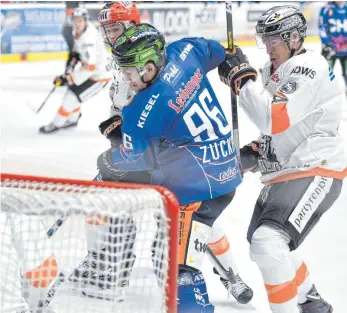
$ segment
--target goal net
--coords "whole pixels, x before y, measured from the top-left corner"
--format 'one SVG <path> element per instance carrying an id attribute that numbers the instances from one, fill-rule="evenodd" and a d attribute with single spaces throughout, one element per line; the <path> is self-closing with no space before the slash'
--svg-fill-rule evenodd
<path id="1" fill-rule="evenodd" d="M 173 194 L 164 188 L 155 186 L 120 183 L 96 182 L 1 174 L 0 246 L 0 313 L 58 312 L 92 312 L 149 313 L 176 312 L 177 243 L 178 204 Z"/>

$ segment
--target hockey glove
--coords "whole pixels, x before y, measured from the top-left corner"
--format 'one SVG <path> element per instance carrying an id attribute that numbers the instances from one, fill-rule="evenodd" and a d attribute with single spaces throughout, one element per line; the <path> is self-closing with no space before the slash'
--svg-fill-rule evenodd
<path id="1" fill-rule="evenodd" d="M 236 50 L 236 54 L 232 54 L 230 50 L 227 49 L 225 59 L 218 67 L 218 71 L 221 81 L 227 85 L 232 89 L 234 93 L 238 95 L 240 90 L 245 84 L 249 79 L 256 80 L 257 76 L 257 72 L 249 63 L 247 56 L 243 54 L 242 50 L 239 47 L 235 46 Z"/>
<path id="2" fill-rule="evenodd" d="M 258 163 L 258 159 L 260 156 L 259 151 L 258 153 L 259 147 L 259 143 L 255 141 L 253 141 L 253 142 L 247 145 L 246 145 L 240 149 L 240 154 L 242 170 L 243 172 L 247 172 L 250 171 L 254 173 L 258 171 L 259 171 Z"/>
<path id="3" fill-rule="evenodd" d="M 322 54 L 322 56 L 328 60 L 333 56 L 335 55 L 334 47 L 330 45 L 327 45 L 323 46 L 321 54 Z"/>
<path id="4" fill-rule="evenodd" d="M 57 87 L 63 86 L 67 84 L 68 83 L 67 79 L 65 75 L 60 75 L 62 76 L 57 76 L 54 80 L 53 84 Z"/>
<path id="5" fill-rule="evenodd" d="M 76 65 L 80 60 L 80 54 L 76 52 L 70 52 L 66 64 L 65 74 L 66 74 L 72 71 Z"/>
<path id="6" fill-rule="evenodd" d="M 107 139 L 110 140 L 111 144 L 112 147 L 116 147 L 122 143 L 122 133 L 121 131 L 122 119 L 119 115 L 114 115 L 99 125 L 99 129 L 102 135 L 106 136 Z"/>
<path id="7" fill-rule="evenodd" d="M 127 175 L 127 172 L 125 172 L 119 169 L 115 166 L 113 161 L 112 159 L 115 148 L 110 148 L 99 156 L 97 160 L 97 166 L 99 173 L 97 180 L 108 181 L 118 181 Z"/>

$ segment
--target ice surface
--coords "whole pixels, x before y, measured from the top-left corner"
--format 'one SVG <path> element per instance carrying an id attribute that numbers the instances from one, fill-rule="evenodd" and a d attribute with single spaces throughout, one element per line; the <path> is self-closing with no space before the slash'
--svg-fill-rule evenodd
<path id="1" fill-rule="evenodd" d="M 62 73 L 64 69 L 64 61 L 50 61 L 1 65 L 1 95 L 0 99 L 2 140 L 1 145 L 1 171 L 5 172 L 73 178 L 92 179 L 96 174 L 96 157 L 110 146 L 98 130 L 98 124 L 108 117 L 110 104 L 107 87 L 98 95 L 82 105 L 82 117 L 78 128 L 49 135 L 39 134 L 38 128 L 52 120 L 61 103 L 64 87 L 54 93 L 41 113 L 36 116 L 28 107 L 38 107 L 51 89 L 53 77 Z M 249 259 L 247 242 L 245 238 L 248 225 L 257 196 L 262 187 L 256 174 L 246 174 L 243 184 L 239 187 L 235 198 L 230 206 L 222 215 L 218 222 L 224 224 L 241 276 L 253 289 L 255 294 L 251 305 L 240 305 L 233 299 L 228 299 L 225 289 L 213 273 L 211 264 L 206 259 L 203 269 L 212 301 L 216 308 L 215 313 L 251 312 L 270 313 L 261 276 L 254 262 Z M 334 206 L 325 216 L 300 248 L 303 257 L 307 264 L 318 289 L 325 298 L 334 305 L 334 312 L 342 313 L 347 311 L 344 288 L 347 280 L 347 233 L 344 229 L 347 219 L 347 184 L 345 184 L 340 197 Z M 258 131 L 241 110 L 239 110 L 240 145 L 246 144 L 257 137 Z M 228 88 L 219 81 L 216 71 L 209 74 L 218 97 L 230 118 L 230 94 Z M 251 63 L 257 68 L 261 67 L 267 59 L 265 53 L 254 48 L 245 48 Z M 344 102 L 344 117 L 341 122 L 340 132 L 347 136 L 347 103 Z M 335 72 L 341 88 L 341 92 L 345 92 L 340 68 L 337 64 Z M 76 300 L 76 312 L 83 312 L 83 307 Z M 312 45 L 308 48 L 319 50 L 319 45 Z"/>

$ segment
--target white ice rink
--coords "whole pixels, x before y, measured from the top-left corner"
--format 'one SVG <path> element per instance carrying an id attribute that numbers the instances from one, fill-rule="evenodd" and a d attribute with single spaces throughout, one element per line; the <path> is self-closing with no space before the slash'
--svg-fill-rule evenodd
<path id="1" fill-rule="evenodd" d="M 1 171 L 4 172 L 85 179 L 92 179 L 96 174 L 96 160 L 98 155 L 109 147 L 108 141 L 99 133 L 98 124 L 108 117 L 110 102 L 108 95 L 108 88 L 82 106 L 82 118 L 76 129 L 61 131 L 55 134 L 47 135 L 39 134 L 38 128 L 52 120 L 61 103 L 63 88 L 54 93 L 44 109 L 36 116 L 28 107 L 38 107 L 51 89 L 53 77 L 64 72 L 64 61 L 44 62 L 19 63 L 1 65 L 1 94 L 0 98 L 1 134 Z M 228 235 L 241 276 L 253 289 L 255 294 L 251 305 L 238 305 L 234 299 L 228 299 L 226 291 L 212 271 L 212 265 L 206 260 L 204 267 L 204 272 L 212 302 L 216 307 L 215 313 L 251 312 L 270 313 L 260 273 L 255 264 L 249 259 L 246 232 L 256 198 L 261 188 L 258 175 L 254 174 L 246 174 L 243 184 L 238 189 L 237 194 L 231 205 L 223 214 L 218 222 L 223 224 Z M 318 289 L 323 296 L 333 304 L 335 313 L 347 313 L 347 301 L 344 297 L 347 280 L 347 233 L 345 229 L 347 222 L 347 185 L 345 180 L 341 196 L 330 211 L 325 216 L 300 248 L 302 255 L 308 266 Z M 239 109 L 239 123 L 241 146 L 258 137 L 258 130 Z M 230 94 L 228 88 L 219 81 L 216 71 L 209 74 L 218 97 L 230 118 Z M 265 52 L 260 52 L 254 48 L 245 48 L 251 62 L 257 69 L 266 62 Z M 343 117 L 339 131 L 347 137 L 347 105 L 345 101 Z M 339 64 L 334 71 L 341 87 L 341 93 L 345 92 Z M 319 46 L 312 45 L 310 48 L 319 50 Z"/>

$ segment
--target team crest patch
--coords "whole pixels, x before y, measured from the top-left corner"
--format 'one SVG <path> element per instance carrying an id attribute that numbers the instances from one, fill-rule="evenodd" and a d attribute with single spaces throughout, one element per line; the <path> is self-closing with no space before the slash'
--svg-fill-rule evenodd
<path id="1" fill-rule="evenodd" d="M 279 90 L 280 91 L 286 94 L 290 94 L 296 91 L 297 87 L 297 83 L 293 81 L 294 82 L 288 82 L 282 85 Z"/>

